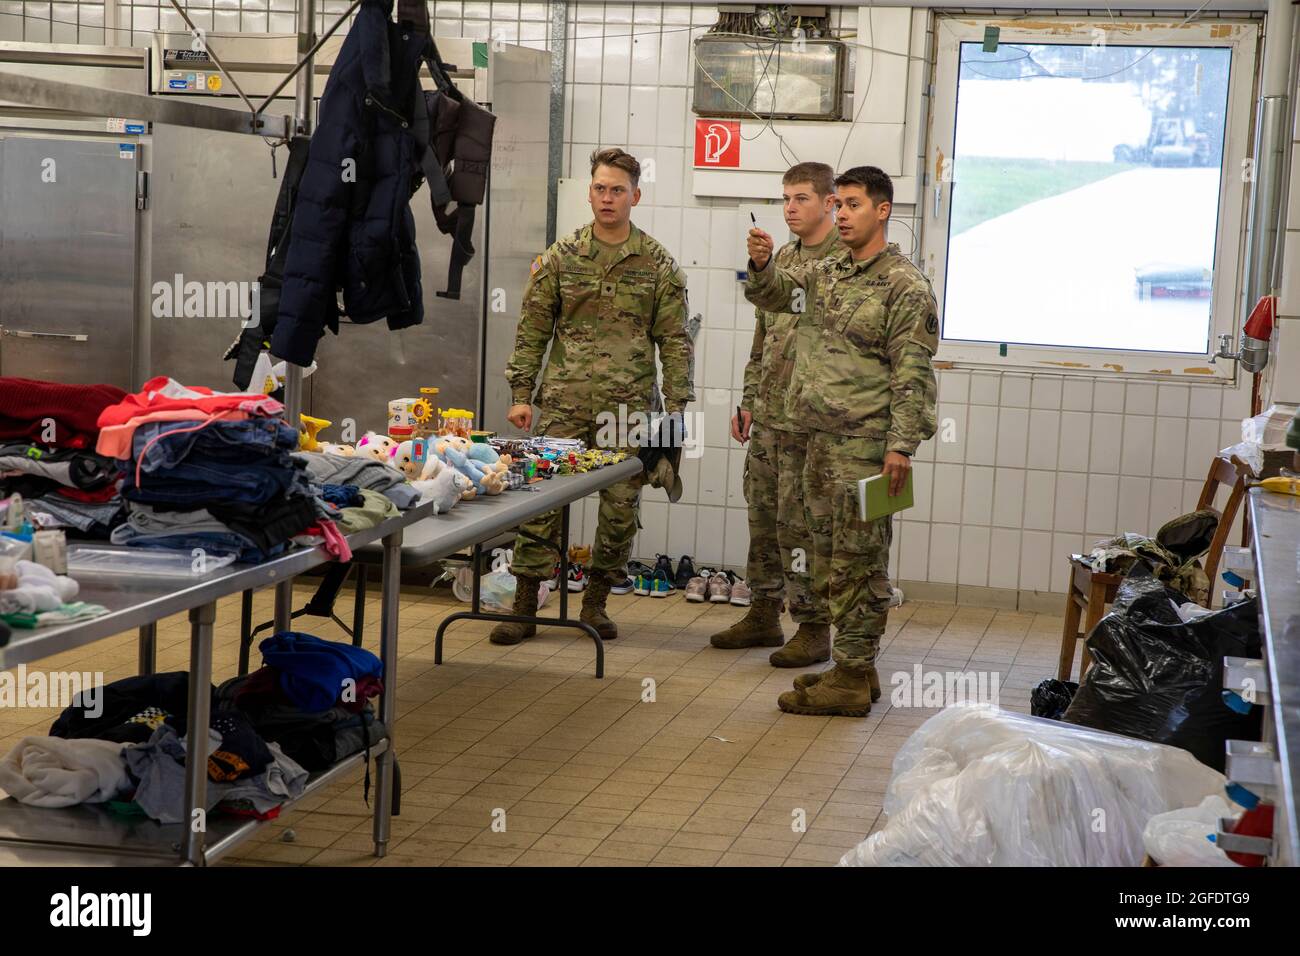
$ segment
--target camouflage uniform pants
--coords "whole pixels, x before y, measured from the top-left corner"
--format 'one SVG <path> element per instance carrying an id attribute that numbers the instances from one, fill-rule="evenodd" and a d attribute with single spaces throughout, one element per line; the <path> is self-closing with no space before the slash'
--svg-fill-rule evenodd
<path id="1" fill-rule="evenodd" d="M 881 473 L 885 451 L 885 441 L 811 431 L 802 477 L 805 507 L 813 545 L 812 590 L 815 598 L 827 602 L 835 629 L 833 659 L 850 665 L 873 663 L 878 655 L 880 640 L 885 630 L 891 590 L 888 569 L 892 516 L 873 521 L 864 521 L 858 516 L 857 480 Z"/>
<path id="2" fill-rule="evenodd" d="M 640 474 L 601 490 L 597 524 L 590 570 L 593 576 L 602 571 L 613 584 L 627 577 L 626 567 L 638 526 L 639 497 L 643 479 Z M 516 537 L 511 568 L 512 573 L 547 579 L 553 576 L 559 553 L 521 535 Z M 597 425 L 588 423 L 551 420 L 543 414 L 537 426 L 537 434 L 553 437 L 582 439 L 590 449 L 596 447 Z M 529 520 L 519 528 L 559 544 L 562 515 L 557 509 Z"/>
<path id="3" fill-rule="evenodd" d="M 808 438 L 805 431 L 789 432 L 756 424 L 752 427 L 744 474 L 744 493 L 748 506 L 749 542 L 746 577 L 756 596 L 777 600 L 786 597 L 792 619 L 797 623 L 830 623 L 825 601 L 814 601 L 811 583 L 812 548 L 805 516 L 802 471 L 807 452 Z"/>

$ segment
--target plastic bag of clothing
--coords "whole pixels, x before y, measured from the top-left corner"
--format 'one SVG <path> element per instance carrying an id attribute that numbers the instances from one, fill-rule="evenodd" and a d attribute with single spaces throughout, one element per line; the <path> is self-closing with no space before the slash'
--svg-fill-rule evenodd
<path id="1" fill-rule="evenodd" d="M 1217 794 L 1205 798 L 1198 806 L 1183 808 L 1156 815 L 1149 820 L 1143 833 L 1143 841 L 1146 853 L 1153 861 L 1162 866 L 1187 867 L 1213 866 L 1220 867 L 1234 867 L 1238 866 L 1208 838 L 1217 831 L 1219 819 L 1234 817 L 1240 811 Z"/>
<path id="2" fill-rule="evenodd" d="M 1259 739 L 1262 709 L 1255 705 L 1245 715 L 1229 708 L 1223 699 L 1222 658 L 1227 655 L 1250 658 L 1261 657 L 1256 600 L 1244 601 L 1198 619 L 1184 622 L 1175 608 L 1186 599 L 1138 569 L 1121 583 L 1114 606 L 1086 638 L 1094 661 L 1063 719 L 1067 722 L 1185 748 L 1207 765 L 1222 771 L 1225 761 L 1224 744 L 1227 739 Z"/>
<path id="3" fill-rule="evenodd" d="M 1182 750 L 1000 710 L 985 704 L 949 707 L 920 726 L 898 751 L 883 805 L 889 822 L 840 859 L 844 866 L 1136 866 L 1142 861 L 1144 825 L 1155 814 L 1198 804 L 1205 796 L 1222 791 L 1225 779 Z"/>
<path id="4" fill-rule="evenodd" d="M 1069 705 L 1078 688 L 1078 683 L 1047 678 L 1038 684 L 1031 693 L 1031 716 L 1059 720 Z"/>
<path id="5" fill-rule="evenodd" d="M 484 610 L 506 613 L 511 613 L 513 606 L 516 587 L 516 577 L 506 570 L 499 569 L 482 576 L 481 585 L 481 601 Z M 467 602 L 472 601 L 472 569 L 466 567 L 459 571 L 453 585 L 453 592 L 458 599 Z M 538 608 L 543 607 L 551 591 L 544 583 L 539 586 Z"/>

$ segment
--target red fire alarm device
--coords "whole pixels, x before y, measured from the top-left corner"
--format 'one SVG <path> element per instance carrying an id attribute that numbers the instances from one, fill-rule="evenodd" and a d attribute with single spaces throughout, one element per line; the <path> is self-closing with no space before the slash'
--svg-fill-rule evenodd
<path id="1" fill-rule="evenodd" d="M 695 140 L 694 163 L 695 167 L 710 168 L 738 168 L 740 164 L 740 149 L 741 139 L 739 122 L 713 119 L 697 119 L 695 127 Z"/>

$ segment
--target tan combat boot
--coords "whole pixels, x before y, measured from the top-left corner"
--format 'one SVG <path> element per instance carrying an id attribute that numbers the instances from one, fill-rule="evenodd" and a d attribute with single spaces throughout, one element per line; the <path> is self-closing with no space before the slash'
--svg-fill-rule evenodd
<path id="1" fill-rule="evenodd" d="M 794 687 L 798 690 L 810 687 L 822 679 L 831 669 L 825 671 L 799 675 L 793 680 Z M 881 693 L 879 678 L 875 665 L 867 665 L 867 674 L 869 685 L 871 689 L 871 700 L 874 704 L 880 699 Z"/>
<path id="2" fill-rule="evenodd" d="M 611 583 L 604 572 L 593 571 L 584 595 L 579 619 L 595 628 L 602 640 L 606 641 L 615 639 L 619 636 L 617 626 L 607 615 L 605 609 L 606 601 L 611 589 Z"/>
<path id="3" fill-rule="evenodd" d="M 831 641 L 830 626 L 826 624 L 801 623 L 794 637 L 780 649 L 772 653 L 769 658 L 771 664 L 776 667 L 804 667 L 830 660 L 831 652 Z"/>
<path id="4" fill-rule="evenodd" d="M 735 649 L 762 646 L 780 647 L 784 642 L 784 635 L 780 621 L 782 606 L 781 600 L 755 595 L 748 611 L 742 619 L 730 627 L 711 636 L 710 641 L 712 646 L 723 649 Z"/>
<path id="5" fill-rule="evenodd" d="M 871 688 L 865 669 L 860 667 L 851 669 L 837 663 L 835 668 L 826 672 L 822 678 L 807 688 L 783 692 L 778 699 L 778 706 L 784 712 L 803 715 L 861 717 L 867 716 L 871 708 Z"/>
<path id="6" fill-rule="evenodd" d="M 511 613 L 523 616 L 536 616 L 538 611 L 538 590 L 541 584 L 540 578 L 517 575 L 516 580 L 516 592 Z M 494 644 L 503 645 L 514 645 L 536 634 L 536 625 L 516 622 L 502 622 L 495 626 L 489 636 L 489 641 Z"/>

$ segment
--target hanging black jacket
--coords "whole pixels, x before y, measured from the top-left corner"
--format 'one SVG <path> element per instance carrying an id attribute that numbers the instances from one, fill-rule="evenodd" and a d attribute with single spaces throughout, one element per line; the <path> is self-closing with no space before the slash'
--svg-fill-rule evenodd
<path id="1" fill-rule="evenodd" d="M 429 36 L 389 20 L 393 0 L 364 0 L 328 78 L 293 214 L 278 317 L 271 339 L 271 353 L 299 365 L 309 365 L 326 326 L 336 332 L 339 318 L 336 289 L 343 288 L 343 312 L 352 322 L 367 323 L 386 318 L 392 330 L 420 324 L 423 317 L 423 300 L 414 223 L 408 202 L 422 179 L 417 146 L 410 129 L 409 109 L 423 56 L 429 45 Z"/>

